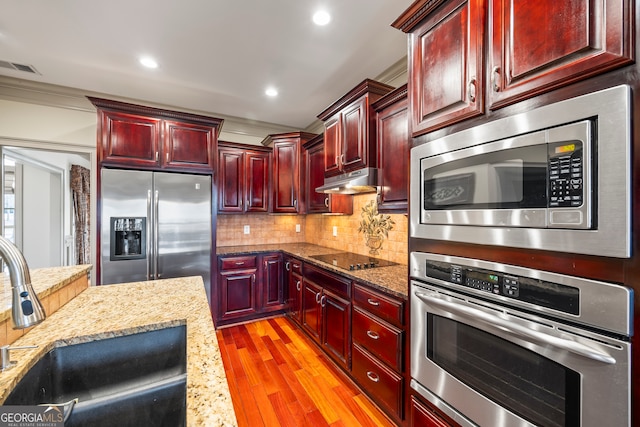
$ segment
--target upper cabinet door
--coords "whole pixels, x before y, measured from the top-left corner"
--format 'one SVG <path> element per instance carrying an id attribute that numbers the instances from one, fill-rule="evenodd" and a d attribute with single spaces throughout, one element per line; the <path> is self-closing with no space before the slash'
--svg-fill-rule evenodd
<path id="1" fill-rule="evenodd" d="M 273 147 L 274 166 L 273 183 L 273 212 L 278 213 L 297 213 L 299 196 L 299 142 L 295 139 L 289 139 L 276 142 Z"/>
<path id="2" fill-rule="evenodd" d="M 341 152 L 341 168 L 343 172 L 346 172 L 367 166 L 368 154 L 368 118 L 367 109 L 368 105 L 366 95 L 346 108 L 342 113 L 343 129 L 343 134 Z"/>
<path id="3" fill-rule="evenodd" d="M 490 22 L 491 46 L 490 107 L 494 109 L 609 70 L 633 61 L 632 5 L 632 0 L 549 0 L 527 1 L 491 0 L 491 18 Z"/>
<path id="4" fill-rule="evenodd" d="M 244 153 L 240 150 L 235 149 L 219 148 L 219 152 L 218 195 L 218 212 L 240 213 L 244 211 L 243 201 L 244 193 L 244 167 L 243 163 L 244 157 Z"/>
<path id="5" fill-rule="evenodd" d="M 484 0 L 457 0 L 448 3 L 411 30 L 409 40 L 409 58 L 408 73 L 409 101 L 411 106 L 412 134 L 417 136 L 484 113 L 483 85 L 483 41 L 485 18 L 485 9 Z"/>
<path id="6" fill-rule="evenodd" d="M 248 151 L 245 154 L 246 199 L 245 208 L 246 212 L 268 212 L 269 208 L 270 174 L 270 166 L 271 158 L 269 153 Z"/>
<path id="7" fill-rule="evenodd" d="M 162 160 L 163 165 L 170 168 L 176 167 L 179 168 L 213 170 L 214 166 L 214 157 L 216 150 L 214 129 L 210 126 L 206 126 L 172 121 L 165 121 L 165 132 L 164 157 Z"/>
<path id="8" fill-rule="evenodd" d="M 341 174 L 340 160 L 341 150 L 341 114 L 339 113 L 325 122 L 324 143 L 324 172 L 325 176 L 331 176 Z"/>
<path id="9" fill-rule="evenodd" d="M 161 134 L 161 120 L 154 118 L 118 112 L 99 110 L 100 140 L 98 145 L 100 149 L 100 162 L 112 164 L 122 164 L 136 166 L 159 166 L 159 160 L 158 156 Z"/>

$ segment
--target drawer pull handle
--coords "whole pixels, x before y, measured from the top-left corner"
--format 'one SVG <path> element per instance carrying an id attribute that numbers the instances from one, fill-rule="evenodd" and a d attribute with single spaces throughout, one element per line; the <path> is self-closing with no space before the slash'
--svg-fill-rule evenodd
<path id="1" fill-rule="evenodd" d="M 243 265 L 246 263 L 244 262 L 235 262 L 235 265 L 239 265 L 237 266 Z"/>
<path id="2" fill-rule="evenodd" d="M 370 305 L 375 306 L 379 306 L 380 304 L 379 302 L 373 299 L 370 298 L 367 300 Z"/>
<path id="3" fill-rule="evenodd" d="M 366 335 L 375 340 L 379 339 L 379 334 L 373 331 L 369 330 Z"/>
<path id="4" fill-rule="evenodd" d="M 379 383 L 380 378 L 377 374 L 371 371 L 368 371 L 366 375 L 372 381 L 377 383 L 378 381 Z"/>

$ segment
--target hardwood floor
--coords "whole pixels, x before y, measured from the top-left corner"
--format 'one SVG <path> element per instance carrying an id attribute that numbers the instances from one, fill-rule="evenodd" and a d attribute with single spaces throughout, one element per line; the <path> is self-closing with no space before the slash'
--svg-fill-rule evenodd
<path id="1" fill-rule="evenodd" d="M 217 330 L 217 335 L 239 427 L 276 426 L 330 426 L 334 427 L 357 426 L 394 426 L 353 383 L 347 376 L 338 370 L 303 333 L 285 317 L 278 317 Z"/>

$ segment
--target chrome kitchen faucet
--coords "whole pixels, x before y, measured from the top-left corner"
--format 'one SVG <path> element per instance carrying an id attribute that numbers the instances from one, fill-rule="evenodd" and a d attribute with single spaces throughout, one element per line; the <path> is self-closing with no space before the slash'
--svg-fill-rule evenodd
<path id="1" fill-rule="evenodd" d="M 14 329 L 24 329 L 42 322 L 46 318 L 46 314 L 32 286 L 29 270 L 25 259 L 23 255 L 14 244 L 4 237 L 0 235 L 0 256 L 5 262 L 9 271 L 12 295 L 12 320 Z"/>

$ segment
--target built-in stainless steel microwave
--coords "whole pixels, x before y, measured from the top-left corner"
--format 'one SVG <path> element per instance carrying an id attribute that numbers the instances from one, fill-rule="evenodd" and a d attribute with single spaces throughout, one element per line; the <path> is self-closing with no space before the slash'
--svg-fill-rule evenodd
<path id="1" fill-rule="evenodd" d="M 411 182 L 410 237 L 548 250 L 616 257 L 629 257 L 631 249 L 631 165 L 630 148 L 631 95 L 629 86 L 623 85 L 559 102 L 485 124 L 414 147 L 411 151 Z"/>

